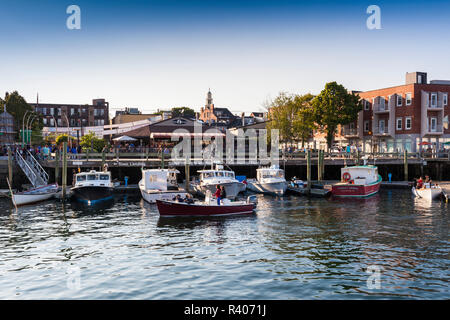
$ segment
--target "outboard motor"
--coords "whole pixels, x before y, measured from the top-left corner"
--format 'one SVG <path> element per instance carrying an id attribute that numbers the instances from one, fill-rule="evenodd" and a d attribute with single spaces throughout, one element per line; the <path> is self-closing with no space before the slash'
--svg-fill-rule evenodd
<path id="1" fill-rule="evenodd" d="M 256 206 L 258 202 L 257 196 L 255 195 L 250 195 L 252 196 L 248 196 L 247 199 L 247 203 L 250 204 L 254 204 Z"/>

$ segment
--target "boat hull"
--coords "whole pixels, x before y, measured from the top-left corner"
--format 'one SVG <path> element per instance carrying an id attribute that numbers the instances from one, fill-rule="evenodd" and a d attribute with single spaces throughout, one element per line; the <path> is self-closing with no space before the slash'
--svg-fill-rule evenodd
<path id="1" fill-rule="evenodd" d="M 231 215 L 250 214 L 254 212 L 255 206 L 254 204 L 225 205 L 205 205 L 191 204 L 171 202 L 167 201 L 163 201 L 157 200 L 156 202 L 160 216 L 181 216 L 185 217 L 192 216 L 224 216 Z"/>
<path id="2" fill-rule="evenodd" d="M 369 185 L 362 185 L 346 184 L 332 185 L 332 195 L 336 197 L 357 197 L 362 198 L 371 196 L 379 192 L 381 184 L 381 179 L 377 183 Z"/>
<path id="3" fill-rule="evenodd" d="M 13 200 L 16 205 L 19 206 L 37 203 L 43 201 L 47 200 L 53 197 L 57 194 L 58 190 L 58 185 L 56 184 L 46 186 L 37 188 L 20 193 L 13 194 Z"/>
<path id="4" fill-rule="evenodd" d="M 263 183 L 255 182 L 248 182 L 247 189 L 248 189 L 254 192 L 282 196 L 285 194 L 287 187 L 287 183 L 285 182 Z"/>
<path id="5" fill-rule="evenodd" d="M 436 188 L 416 189 L 413 186 L 412 191 L 413 193 L 416 197 L 425 199 L 430 200 L 435 200 L 440 198 L 442 193 L 442 189 L 440 187 Z"/>
<path id="6" fill-rule="evenodd" d="M 113 197 L 113 188 L 109 187 L 89 186 L 84 186 L 82 187 L 76 187 L 72 188 L 73 195 L 78 201 L 83 202 L 90 204 L 101 201 L 111 200 Z"/>

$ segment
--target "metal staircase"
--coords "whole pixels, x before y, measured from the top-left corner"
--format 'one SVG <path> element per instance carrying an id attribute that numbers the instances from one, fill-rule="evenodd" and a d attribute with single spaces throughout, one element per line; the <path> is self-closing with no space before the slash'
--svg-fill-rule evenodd
<path id="1" fill-rule="evenodd" d="M 28 150 L 23 150 L 23 155 L 16 149 L 16 159 L 17 163 L 21 168 L 31 183 L 35 188 L 39 186 L 46 185 L 48 184 L 49 177 L 48 175 L 39 163 L 34 157 Z"/>

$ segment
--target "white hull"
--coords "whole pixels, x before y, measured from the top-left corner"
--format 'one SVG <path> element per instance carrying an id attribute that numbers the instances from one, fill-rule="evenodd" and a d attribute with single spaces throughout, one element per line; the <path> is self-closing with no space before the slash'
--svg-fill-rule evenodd
<path id="1" fill-rule="evenodd" d="M 245 184 L 244 184 L 240 182 L 233 182 L 229 183 L 221 183 L 220 186 L 224 186 L 226 194 L 226 198 L 231 199 L 235 199 L 238 194 L 243 191 L 245 191 Z M 216 191 L 217 185 L 215 184 L 211 184 L 207 185 L 193 185 L 195 191 L 196 191 L 204 196 L 206 195 L 207 190 L 209 190 L 213 195 Z"/>
<path id="2" fill-rule="evenodd" d="M 442 192 L 442 190 L 440 187 L 436 187 L 421 189 L 415 189 L 413 186 L 412 191 L 413 193 L 416 197 L 425 199 L 429 200 L 433 200 L 437 199 L 441 196 Z"/>
<path id="3" fill-rule="evenodd" d="M 250 190 L 259 193 L 275 194 L 276 195 L 282 196 L 285 194 L 287 187 L 287 183 L 285 182 L 263 183 L 255 182 L 250 182 L 249 180 L 247 187 Z"/>
<path id="4" fill-rule="evenodd" d="M 156 200 L 169 201 L 171 201 L 178 195 L 185 199 L 188 193 L 184 190 L 172 190 L 168 191 L 150 190 L 145 190 L 142 185 L 140 185 L 140 189 L 142 197 L 144 200 L 150 203 L 156 203 Z"/>
<path id="5" fill-rule="evenodd" d="M 30 204 L 39 202 L 47 200 L 53 197 L 58 192 L 54 192 L 41 194 L 15 194 L 13 195 L 14 201 L 14 203 L 18 206 Z"/>

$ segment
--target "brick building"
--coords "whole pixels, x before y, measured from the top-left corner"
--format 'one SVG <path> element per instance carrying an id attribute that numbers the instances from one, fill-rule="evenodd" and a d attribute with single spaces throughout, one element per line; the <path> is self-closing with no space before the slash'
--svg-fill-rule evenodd
<path id="1" fill-rule="evenodd" d="M 210 89 L 207 94 L 206 104 L 205 107 L 202 107 L 198 118 L 205 123 L 213 126 L 225 128 L 233 127 L 236 123 L 236 121 L 241 121 L 238 117 L 234 115 L 226 108 L 218 108 L 213 104 L 213 100 L 211 92 L 210 93 Z"/>
<path id="2" fill-rule="evenodd" d="M 94 99 L 91 105 L 57 104 L 30 103 L 34 110 L 42 115 L 44 127 L 77 127 L 98 126 L 109 125 L 109 103 L 104 100 L 106 99 Z"/>
<path id="3" fill-rule="evenodd" d="M 407 150 L 411 152 L 416 152 L 422 150 L 421 142 L 429 142 L 437 151 L 443 147 L 442 143 L 450 141 L 450 131 L 448 125 L 448 116 L 450 112 L 448 101 L 450 94 L 450 80 L 441 80 L 427 81 L 427 73 L 421 72 L 406 73 L 406 84 L 393 87 L 373 90 L 358 93 L 363 101 L 363 108 L 356 122 L 339 128 L 336 141 L 343 145 L 355 145 L 367 152 L 393 152 Z M 316 136 L 312 142 L 316 147 L 319 141 Z"/>

